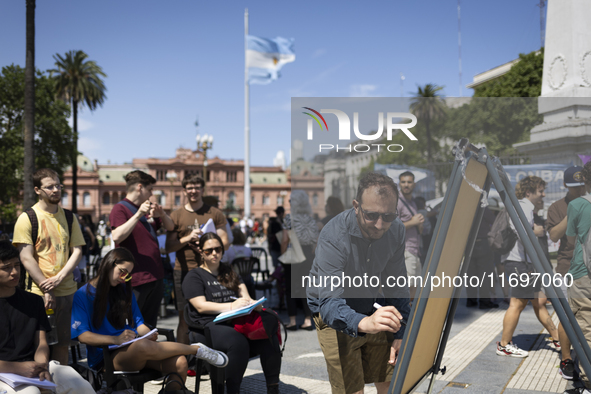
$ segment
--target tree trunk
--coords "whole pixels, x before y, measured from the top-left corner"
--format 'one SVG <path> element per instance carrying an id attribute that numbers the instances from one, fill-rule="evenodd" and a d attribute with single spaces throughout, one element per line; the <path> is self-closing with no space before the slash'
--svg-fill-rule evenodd
<path id="1" fill-rule="evenodd" d="M 430 122 L 430 119 L 427 117 L 425 120 L 426 133 L 427 141 L 427 150 L 428 160 L 428 164 L 431 165 L 432 161 L 431 142 Z"/>
<path id="2" fill-rule="evenodd" d="M 77 213 L 77 169 L 78 171 L 77 162 L 78 151 L 77 148 L 78 139 L 77 124 L 77 110 L 78 102 L 72 99 L 73 119 L 73 128 L 74 142 L 72 164 L 72 196 L 71 200 L 72 202 L 71 209 L 73 213 Z"/>
<path id="3" fill-rule="evenodd" d="M 23 211 L 29 208 L 36 203 L 36 195 L 34 191 L 33 176 L 35 169 L 34 142 L 35 128 L 35 12 L 36 4 L 35 0 L 26 0 L 26 55 L 25 78 L 24 117 L 24 182 Z"/>

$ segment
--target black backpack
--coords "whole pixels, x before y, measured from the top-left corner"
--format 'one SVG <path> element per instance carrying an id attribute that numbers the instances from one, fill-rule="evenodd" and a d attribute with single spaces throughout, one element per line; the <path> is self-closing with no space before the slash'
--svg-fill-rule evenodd
<path id="1" fill-rule="evenodd" d="M 501 255 L 507 254 L 512 250 L 516 243 L 518 236 L 515 231 L 511 227 L 509 214 L 505 208 L 499 212 L 487 236 L 488 238 L 488 243 L 491 249 Z"/>
<path id="2" fill-rule="evenodd" d="M 32 208 L 28 208 L 25 212 L 29 218 L 32 227 L 31 238 L 34 247 L 38 237 L 38 231 L 39 225 L 37 216 L 35 212 Z M 21 274 L 19 280 L 19 288 L 26 290 L 30 290 L 32 286 L 32 277 L 28 275 Z M 72 211 L 63 208 L 65 214 L 68 227 L 68 233 L 70 237 L 72 233 L 73 215 Z M 28 281 L 26 281 L 26 277 L 28 277 Z M 21 270 L 22 274 L 25 271 Z"/>

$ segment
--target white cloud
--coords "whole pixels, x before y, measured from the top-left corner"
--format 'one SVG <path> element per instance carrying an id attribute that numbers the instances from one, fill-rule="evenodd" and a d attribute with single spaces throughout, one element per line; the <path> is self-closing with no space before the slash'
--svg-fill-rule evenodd
<path id="1" fill-rule="evenodd" d="M 350 88 L 350 92 L 349 96 L 352 97 L 371 97 L 375 96 L 371 93 L 373 92 L 377 89 L 377 85 L 362 84 L 358 84 L 356 85 L 351 85 Z"/>
<path id="2" fill-rule="evenodd" d="M 83 132 L 89 130 L 94 127 L 93 123 L 80 117 L 78 117 L 78 132 Z M 73 119 L 71 116 L 68 120 L 68 124 L 72 127 L 73 127 Z"/>

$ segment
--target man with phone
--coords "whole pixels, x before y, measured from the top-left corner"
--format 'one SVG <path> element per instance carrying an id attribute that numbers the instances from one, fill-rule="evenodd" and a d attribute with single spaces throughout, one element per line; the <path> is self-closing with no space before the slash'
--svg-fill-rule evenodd
<path id="1" fill-rule="evenodd" d="M 203 200 L 203 193 L 205 186 L 205 181 L 200 177 L 194 174 L 189 174 L 181 181 L 188 203 L 181 208 L 172 212 L 171 216 L 174 228 L 167 233 L 166 248 L 167 253 L 176 252 L 176 260 L 173 273 L 174 282 L 175 300 L 179 316 L 179 320 L 177 332 L 177 342 L 189 344 L 188 331 L 188 326 L 184 318 L 184 310 L 187 303 L 182 290 L 182 282 L 189 271 L 199 266 L 201 259 L 198 249 L 199 236 L 203 233 L 201 227 L 206 224 L 209 219 L 213 220 L 217 233 L 222 240 L 226 250 L 229 246 L 228 236 L 226 232 L 226 219 L 222 211 L 215 207 L 206 204 Z"/>
<path id="2" fill-rule="evenodd" d="M 156 232 L 162 224 L 169 231 L 174 228 L 173 222 L 160 205 L 149 201 L 156 180 L 148 174 L 138 169 L 129 173 L 125 177 L 127 188 L 127 197 L 114 206 L 109 217 L 112 228 L 112 238 L 115 243 L 116 247 L 125 247 L 132 253 L 136 261 L 133 269 L 131 282 L 136 299 L 144 320 L 148 325 L 155 326 L 157 322 L 159 307 L 163 297 L 164 289 L 163 281 L 164 271 L 157 239 Z"/>

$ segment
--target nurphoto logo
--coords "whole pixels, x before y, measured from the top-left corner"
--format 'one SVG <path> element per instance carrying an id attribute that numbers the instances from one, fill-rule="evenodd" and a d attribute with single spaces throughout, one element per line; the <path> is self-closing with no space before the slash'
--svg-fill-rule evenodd
<path id="1" fill-rule="evenodd" d="M 417 138 L 408 130 L 417 124 L 417 119 L 412 113 L 392 112 L 387 112 L 384 118 L 384 112 L 378 112 L 378 126 L 376 132 L 372 134 L 364 134 L 359 131 L 359 112 L 353 112 L 353 131 L 357 139 L 364 141 L 375 141 L 381 139 L 385 129 L 387 141 L 391 141 L 395 130 L 401 130 L 411 141 L 417 141 Z M 335 109 L 321 109 L 318 111 L 309 107 L 301 107 L 311 112 L 302 112 L 311 118 L 307 122 L 307 140 L 313 140 L 314 132 L 314 120 L 322 131 L 330 132 L 325 117 L 321 114 L 332 114 L 336 116 L 338 121 L 338 132 L 339 140 L 346 141 L 351 141 L 351 122 L 349 116 L 343 111 Z M 342 146 L 331 144 L 319 144 L 319 152 L 336 149 L 336 151 L 345 150 L 359 152 L 367 152 L 375 148 L 379 152 L 382 147 L 391 152 L 401 152 L 404 146 L 397 144 L 371 143 L 373 144 L 359 143 L 352 145 Z M 394 123 L 394 119 L 410 119 L 411 123 Z"/>

